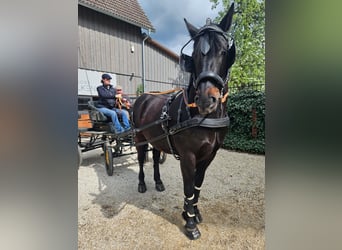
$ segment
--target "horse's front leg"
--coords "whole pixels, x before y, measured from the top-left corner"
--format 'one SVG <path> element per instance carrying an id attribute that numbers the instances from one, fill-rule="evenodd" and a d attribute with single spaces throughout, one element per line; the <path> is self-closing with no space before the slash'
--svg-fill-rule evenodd
<path id="1" fill-rule="evenodd" d="M 159 164 L 160 156 L 160 151 L 154 148 L 153 149 L 153 161 L 154 175 L 155 187 L 157 191 L 161 192 L 165 190 L 163 183 L 160 178 Z"/>
<path id="2" fill-rule="evenodd" d="M 198 208 L 198 201 L 200 194 L 202 184 L 204 179 L 206 168 L 197 168 L 195 177 L 194 196 L 194 204 L 195 222 L 198 224 L 202 222 L 202 217 Z"/>
<path id="3" fill-rule="evenodd" d="M 146 192 L 146 185 L 144 181 L 144 177 L 145 177 L 144 173 L 144 169 L 143 168 L 146 154 L 147 146 L 148 145 L 142 145 L 144 146 L 140 146 L 136 147 L 138 156 L 139 168 L 139 177 L 138 192 L 142 193 Z"/>
<path id="4" fill-rule="evenodd" d="M 194 155 L 191 154 L 184 157 L 181 157 L 180 162 L 183 179 L 184 191 L 185 198 L 184 199 L 184 204 L 183 211 L 182 215 L 186 222 L 185 227 L 185 233 L 190 240 L 198 239 L 201 235 L 199 230 L 196 225 L 195 219 L 194 202 L 194 186 L 195 168 L 195 164 L 196 160 Z"/>
<path id="5" fill-rule="evenodd" d="M 197 163 L 196 168 L 195 178 L 194 195 L 194 204 L 195 222 L 198 224 L 202 222 L 202 217 L 198 208 L 198 202 L 202 185 L 204 180 L 206 170 L 209 165 L 214 158 L 216 154 L 216 150 L 209 158 L 204 161 Z"/>

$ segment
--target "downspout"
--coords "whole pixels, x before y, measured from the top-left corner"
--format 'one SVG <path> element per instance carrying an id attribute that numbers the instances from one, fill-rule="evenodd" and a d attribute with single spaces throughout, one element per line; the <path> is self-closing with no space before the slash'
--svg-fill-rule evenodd
<path id="1" fill-rule="evenodd" d="M 143 89 L 143 93 L 145 93 L 145 64 L 145 42 L 150 36 L 149 37 L 150 31 L 151 30 L 148 30 L 148 34 L 144 33 L 143 32 L 143 37 L 144 37 L 142 41 L 142 81 Z"/>

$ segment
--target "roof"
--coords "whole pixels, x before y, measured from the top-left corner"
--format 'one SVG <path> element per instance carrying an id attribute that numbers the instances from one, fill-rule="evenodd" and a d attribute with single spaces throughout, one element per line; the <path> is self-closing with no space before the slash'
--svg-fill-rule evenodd
<path id="1" fill-rule="evenodd" d="M 92 9 L 103 13 L 121 20 L 132 24 L 147 30 L 155 31 L 155 29 L 148 18 L 139 4 L 137 0 L 78 0 L 79 4 Z"/>
<path id="2" fill-rule="evenodd" d="M 156 41 L 151 38 L 149 38 L 148 37 L 147 42 L 156 48 L 159 49 L 172 58 L 176 61 L 178 62 L 179 58 L 179 56 L 172 51 L 162 45 Z"/>

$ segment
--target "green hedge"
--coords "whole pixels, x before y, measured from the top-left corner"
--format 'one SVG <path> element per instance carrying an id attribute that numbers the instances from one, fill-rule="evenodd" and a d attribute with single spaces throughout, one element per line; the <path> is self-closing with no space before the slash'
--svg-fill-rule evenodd
<path id="1" fill-rule="evenodd" d="M 229 131 L 223 143 L 223 148 L 252 153 L 265 154 L 265 93 L 260 91 L 250 90 L 243 90 L 230 95 L 228 99 L 228 112 L 230 119 Z"/>
<path id="2" fill-rule="evenodd" d="M 143 84 L 139 84 L 137 87 L 136 91 L 136 95 L 139 96 L 142 94 L 143 94 L 144 90 L 143 92 Z"/>

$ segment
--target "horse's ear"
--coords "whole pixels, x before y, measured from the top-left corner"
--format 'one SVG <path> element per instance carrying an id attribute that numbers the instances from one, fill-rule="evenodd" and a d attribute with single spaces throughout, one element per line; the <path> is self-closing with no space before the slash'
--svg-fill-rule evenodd
<path id="1" fill-rule="evenodd" d="M 230 27 L 232 22 L 232 18 L 234 13 L 234 4 L 233 2 L 229 9 L 227 13 L 221 21 L 219 25 L 222 30 L 226 32 L 228 31 Z"/>
<path id="2" fill-rule="evenodd" d="M 232 46 L 229 48 L 228 53 L 228 68 L 229 68 L 234 64 L 236 55 L 235 43 L 233 42 Z"/>
<path id="3" fill-rule="evenodd" d="M 186 19 L 184 17 L 184 21 L 186 25 L 188 30 L 191 37 L 192 38 L 198 33 L 199 29 L 192 25 L 193 24 L 188 23 Z"/>

